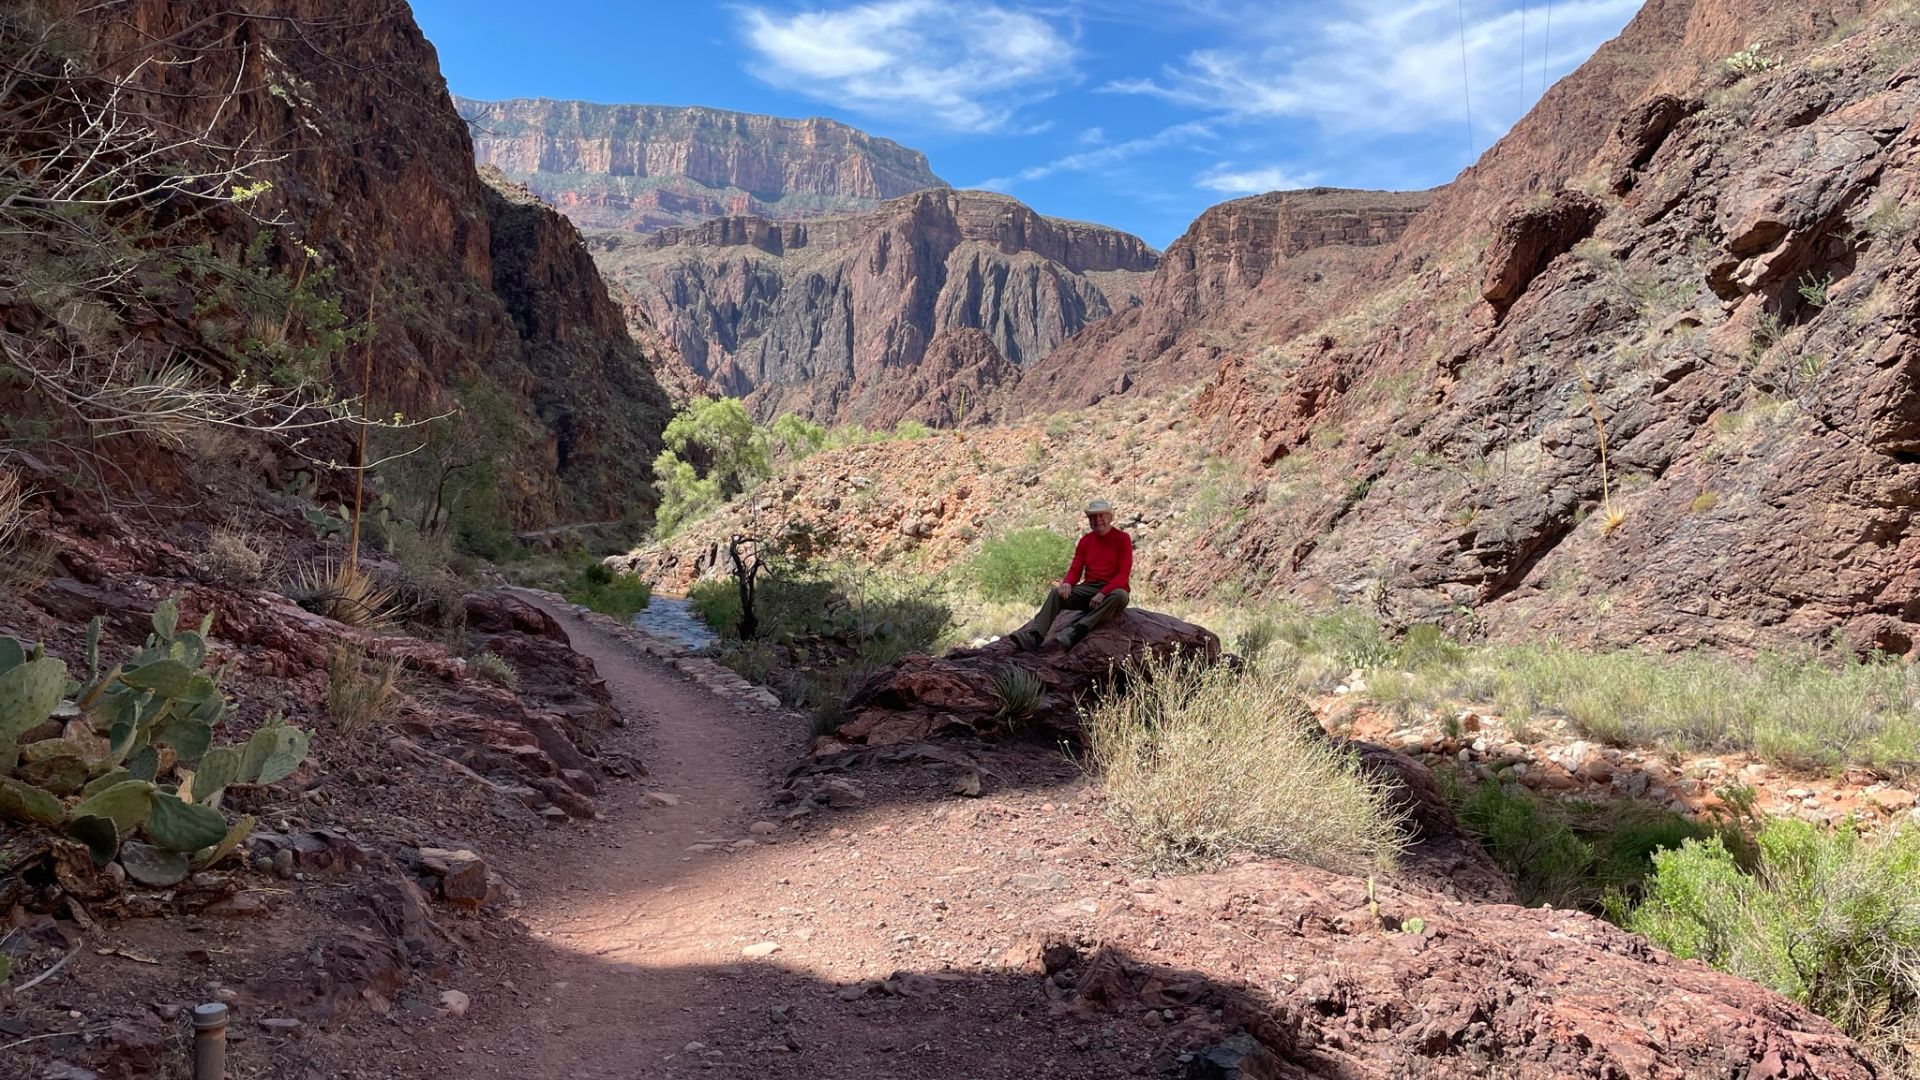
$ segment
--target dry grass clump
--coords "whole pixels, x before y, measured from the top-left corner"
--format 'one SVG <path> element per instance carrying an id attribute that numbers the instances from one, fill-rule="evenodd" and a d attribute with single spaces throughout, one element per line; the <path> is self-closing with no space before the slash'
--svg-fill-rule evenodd
<path id="1" fill-rule="evenodd" d="M 23 532 L 26 518 L 26 491 L 16 475 L 10 470 L 0 469 L 0 551 L 11 549 Z"/>
<path id="2" fill-rule="evenodd" d="M 1287 678 L 1262 670 L 1203 669 L 1189 662 L 1149 662 L 1131 672 L 1124 689 L 1103 694 L 1083 719 L 1092 759 L 1104 787 L 1109 817 L 1135 846 L 1140 863 L 1155 870 L 1188 870 L 1212 866 L 1238 853 L 1290 859 L 1337 871 L 1360 871 L 1391 864 L 1404 842 L 1397 815 L 1389 808 L 1386 786 L 1351 755 L 1327 742 Z"/>
<path id="3" fill-rule="evenodd" d="M 469 658 L 469 664 L 477 675 L 497 685 L 510 690 L 518 689 L 518 675 L 516 669 L 503 657 L 493 651 L 483 651 Z"/>
<path id="4" fill-rule="evenodd" d="M 395 657 L 369 662 L 363 649 L 354 644 L 339 644 L 329 655 L 327 709 L 339 723 L 342 733 L 351 735 L 366 729 L 385 718 L 393 705 L 397 693 L 400 663 Z"/>
<path id="5" fill-rule="evenodd" d="M 207 549 L 198 560 L 201 571 L 218 581 L 234 584 L 255 584 L 264 577 L 268 566 L 268 560 L 258 538 L 238 528 L 224 525 L 212 530 Z"/>

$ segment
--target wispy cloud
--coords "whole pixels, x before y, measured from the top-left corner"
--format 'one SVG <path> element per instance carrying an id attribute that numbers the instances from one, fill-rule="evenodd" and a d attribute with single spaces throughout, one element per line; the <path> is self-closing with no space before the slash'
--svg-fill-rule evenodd
<path id="1" fill-rule="evenodd" d="M 1296 172 L 1283 166 L 1271 166 L 1247 169 L 1237 167 L 1230 163 L 1221 163 L 1194 178 L 1197 187 L 1222 193 L 1239 195 L 1312 187 L 1319 179 L 1319 174 Z"/>
<path id="2" fill-rule="evenodd" d="M 1019 182 L 1038 181 L 1064 172 L 1085 172 L 1108 169 L 1143 153 L 1207 138 L 1212 134 L 1212 125 L 1205 121 L 1191 121 L 1170 126 L 1147 136 L 1070 154 L 1022 170 L 1009 177 L 998 177 L 980 182 L 977 186 L 991 190 L 1008 191 Z"/>
<path id="3" fill-rule="evenodd" d="M 968 0 L 872 0 L 830 9 L 785 13 L 754 5 L 739 9 L 742 36 L 759 61 L 750 70 L 765 81 L 842 107 L 969 132 L 993 132 L 1014 129 L 1020 107 L 1075 75 L 1075 43 L 1041 15 Z"/>
<path id="4" fill-rule="evenodd" d="M 1250 119 L 1306 119 L 1335 132 L 1415 132 L 1450 124 L 1464 132 L 1470 94 L 1476 139 L 1503 132 L 1537 98 L 1544 77 L 1557 78 L 1585 59 L 1639 9 L 1643 0 L 1564 0 L 1553 7 L 1550 48 L 1541 5 L 1534 4 L 1522 38 L 1523 7 L 1508 0 L 1374 0 L 1339 0 L 1318 17 L 1270 9 L 1264 21 L 1247 10 L 1240 13 L 1249 44 L 1195 50 L 1156 76 L 1113 80 L 1103 87 L 1111 92 L 1150 95 L 1219 115 Z M 1465 12 L 1466 79 L 1462 74 L 1462 7 Z"/>

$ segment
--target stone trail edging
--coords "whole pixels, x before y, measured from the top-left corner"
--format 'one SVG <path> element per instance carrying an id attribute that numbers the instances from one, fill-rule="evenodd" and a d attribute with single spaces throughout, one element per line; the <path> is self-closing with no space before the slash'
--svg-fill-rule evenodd
<path id="1" fill-rule="evenodd" d="M 588 624 L 622 641 L 641 653 L 661 658 L 713 695 L 740 704 L 772 709 L 784 709 L 780 699 L 766 688 L 753 684 L 730 669 L 677 643 L 654 635 L 549 591 L 526 587 L 516 587 L 516 591 L 532 596 L 549 605 L 571 612 Z"/>

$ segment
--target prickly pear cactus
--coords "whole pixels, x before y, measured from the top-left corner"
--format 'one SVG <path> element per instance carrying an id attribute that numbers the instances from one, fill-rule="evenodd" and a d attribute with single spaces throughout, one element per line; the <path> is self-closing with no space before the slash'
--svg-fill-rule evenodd
<path id="1" fill-rule="evenodd" d="M 66 665 L 12 638 L 0 637 L 0 819 L 60 827 L 84 843 L 99 866 L 115 858 L 123 838 L 142 830 L 155 849 L 176 860 L 194 852 L 203 866 L 230 855 L 253 826 L 250 817 L 230 827 L 218 806 L 223 791 L 234 783 L 263 784 L 282 780 L 300 766 L 310 747 L 310 736 L 276 717 L 241 746 L 215 747 L 215 731 L 232 709 L 219 687 L 219 671 L 207 667 L 211 613 L 194 629 L 182 629 L 177 598 L 158 604 L 143 648 L 122 665 L 101 673 L 101 620 L 88 624 L 85 652 L 88 682 L 69 682 Z M 50 720 L 71 718 L 60 735 L 21 745 L 19 738 Z"/>
<path id="2" fill-rule="evenodd" d="M 66 688 L 66 669 L 64 663 L 52 658 L 42 657 L 23 661 L 0 673 L 0 738 L 13 740 L 49 719 L 61 701 Z"/>

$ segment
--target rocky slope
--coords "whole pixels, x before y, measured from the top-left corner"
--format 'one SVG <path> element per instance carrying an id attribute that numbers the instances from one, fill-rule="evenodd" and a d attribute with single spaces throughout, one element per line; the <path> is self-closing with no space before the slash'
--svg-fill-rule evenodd
<path id="1" fill-rule="evenodd" d="M 1216 368 L 1222 356 L 1298 333 L 1366 290 L 1383 247 L 1394 244 L 1433 194 L 1315 188 L 1254 196 L 1223 203 L 1204 212 L 1168 250 L 1142 291 L 1139 304 L 1093 325 L 1022 375 L 1018 394 L 998 411 L 1007 416 L 1079 407 L 1116 392 L 1161 390 L 1188 384 Z"/>
<path id="2" fill-rule="evenodd" d="M 541 99 L 489 101 L 460 98 L 455 102 L 470 124 L 476 158 L 525 183 L 582 227 L 645 232 L 722 216 L 750 215 L 785 220 L 872 209 L 881 201 L 925 189 L 945 187 L 919 152 L 826 118 L 795 120 L 698 107 L 611 105 Z"/>
<path id="3" fill-rule="evenodd" d="M 140 365 L 186 358 L 220 384 L 230 380 L 266 338 L 284 337 L 319 356 L 313 378 L 344 397 L 361 393 L 361 337 L 372 320 L 371 412 L 429 416 L 453 409 L 476 386 L 500 392 L 514 435 L 499 451 L 507 514 L 523 526 L 574 516 L 610 516 L 646 498 L 646 471 L 667 406 L 644 351 L 635 345 L 571 223 L 508 185 L 483 180 L 427 42 L 404 7 L 257 0 L 237 5 L 203 3 L 55 4 L 84 54 L 131 78 L 121 103 L 126 115 L 167 136 L 250 147 L 247 180 L 262 192 L 242 207 L 173 207 L 168 243 L 200 245 L 202 264 L 234 263 L 219 281 L 182 272 L 160 276 L 121 297 L 120 325 L 133 328 L 123 359 Z M 349 459 L 347 432 L 309 431 L 306 457 Z M 14 294 L 3 313 L 10 329 L 44 326 L 48 317 Z M 161 456 L 132 455 L 144 484 L 178 483 Z M 299 300 L 266 299 L 293 280 Z M 284 443 L 270 453 L 298 458 Z"/>
<path id="4" fill-rule="evenodd" d="M 1020 368 L 1037 362 L 1078 330 L 1129 304 L 1157 255 L 1135 237 L 1102 227 L 1042 217 L 1011 198 L 983 192 L 938 190 L 907 196 L 866 215 L 782 223 L 756 217 L 729 217 L 642 237 L 600 232 L 591 239 L 598 262 L 677 348 L 691 369 L 723 393 L 746 398 L 761 417 L 789 411 L 821 420 L 889 426 L 906 417 L 951 424 L 962 410 L 978 416 L 985 401 Z"/>
<path id="5" fill-rule="evenodd" d="M 1916 626 L 1910 405 L 1920 289 L 1920 223 L 1909 208 L 1920 180 L 1920 22 L 1909 5 L 1836 2 L 1794 7 L 1679 0 L 1651 5 L 1579 75 L 1551 91 L 1539 111 L 1410 229 L 1397 256 L 1410 277 L 1378 294 L 1386 301 L 1286 342 L 1273 355 L 1230 355 L 1200 409 L 1228 420 L 1269 475 L 1318 478 L 1318 484 L 1248 490 L 1241 519 L 1221 527 L 1210 546 L 1229 558 L 1195 561 L 1190 584 L 1229 575 L 1256 588 L 1333 599 L 1370 597 L 1404 621 L 1472 618 L 1505 634 L 1548 631 L 1600 641 L 1745 646 L 1821 640 L 1840 628 L 1855 646 L 1909 651 Z M 1624 102 L 1607 124 L 1568 124 L 1610 98 Z M 1540 180 L 1535 194 L 1508 182 L 1521 172 Z"/>

